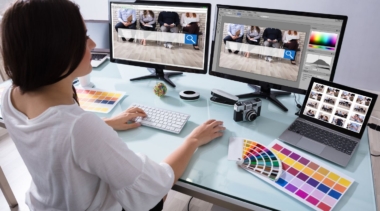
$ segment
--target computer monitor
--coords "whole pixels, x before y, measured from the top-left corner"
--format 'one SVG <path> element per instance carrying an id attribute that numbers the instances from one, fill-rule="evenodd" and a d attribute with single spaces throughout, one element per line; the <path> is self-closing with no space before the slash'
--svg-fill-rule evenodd
<path id="1" fill-rule="evenodd" d="M 158 78 L 163 80 L 175 88 L 175 84 L 169 79 L 170 76 L 179 75 L 183 72 L 199 73 L 206 74 L 208 65 L 208 52 L 211 5 L 207 3 L 189 3 L 177 2 L 174 4 L 171 2 L 147 1 L 140 1 L 133 3 L 114 1 L 109 2 L 110 44 L 111 49 L 110 56 L 111 62 L 147 67 L 152 74 L 129 80 L 138 80 L 150 78 Z M 178 72 L 164 73 L 163 69 L 178 71 Z"/>
<path id="2" fill-rule="evenodd" d="M 275 89 L 305 94 L 312 76 L 330 81 L 333 80 L 348 16 L 322 14 L 303 12 L 257 8 L 217 5 L 216 12 L 216 25 L 212 42 L 209 74 L 216 76 L 247 83 L 257 91 L 237 96 L 241 98 L 258 96 L 268 99 L 287 112 L 287 108 L 275 97 L 281 95 L 286 95 L 291 93 L 279 91 L 270 91 Z"/>

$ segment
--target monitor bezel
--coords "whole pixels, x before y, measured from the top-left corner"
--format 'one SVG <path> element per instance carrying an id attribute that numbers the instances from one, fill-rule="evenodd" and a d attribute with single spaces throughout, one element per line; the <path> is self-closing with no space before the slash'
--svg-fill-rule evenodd
<path id="1" fill-rule="evenodd" d="M 348 17 L 343 15 L 336 15 L 317 13 L 305 12 L 284 10 L 270 9 L 265 8 L 247 7 L 234 6 L 230 5 L 225 5 L 217 4 L 215 14 L 215 24 L 218 20 L 219 9 L 229 9 L 250 11 L 263 12 L 279 14 L 290 15 L 296 15 L 301 16 L 322 18 L 339 19 L 343 21 L 340 35 L 338 41 L 337 49 L 332 67 L 329 81 L 333 81 L 335 74 L 337 64 L 339 59 L 340 51 L 342 44 L 346 27 Z M 212 70 L 214 59 L 214 53 L 219 53 L 214 51 L 215 45 L 215 39 L 217 30 L 216 27 L 217 27 L 216 23 L 214 27 L 213 38 L 211 41 L 211 51 L 209 69 L 209 75 L 246 83 L 261 86 L 272 88 L 274 89 L 287 91 L 295 93 L 304 94 L 306 93 L 307 89 L 303 89 L 294 87 L 287 86 L 275 83 L 259 80 L 232 75 L 215 71 Z M 299 73 L 301 73 L 301 69 Z"/>
<path id="2" fill-rule="evenodd" d="M 326 127 L 331 128 L 337 131 L 356 138 L 361 139 L 363 134 L 365 130 L 370 117 L 377 100 L 378 95 L 370 92 L 361 90 L 332 82 L 313 77 L 310 82 L 303 104 L 300 110 L 300 118 L 303 118 L 315 123 Z M 312 117 L 303 114 L 306 107 L 307 102 L 314 83 L 319 83 L 324 85 L 329 86 L 357 94 L 372 98 L 372 102 L 368 108 L 366 116 L 362 124 L 362 126 L 360 132 L 358 133 L 352 131 L 332 124 L 331 123 L 327 123 Z M 334 114 L 331 115 L 334 116 Z"/>
<path id="3" fill-rule="evenodd" d="M 118 0 L 114 1 L 110 0 L 108 6 L 109 15 L 108 18 L 109 24 L 110 60 L 111 62 L 116 63 L 128 65 L 159 69 L 193 73 L 206 74 L 207 72 L 209 57 L 209 48 L 210 36 L 211 8 L 211 4 L 207 3 L 197 3 L 177 2 L 175 6 L 194 7 L 207 7 L 207 15 L 206 13 L 207 19 L 205 28 L 207 33 L 203 33 L 203 39 L 205 40 L 204 47 L 204 62 L 203 69 L 198 69 L 194 68 L 184 67 L 173 65 L 168 65 L 149 63 L 141 61 L 133 61 L 122 59 L 118 59 L 114 58 L 113 51 L 112 38 L 113 40 L 112 34 L 112 30 L 114 30 L 114 26 L 112 24 L 112 16 L 111 5 L 117 3 L 115 4 L 138 5 L 161 6 L 173 6 L 173 2 L 157 1 L 149 1 L 127 2 Z"/>

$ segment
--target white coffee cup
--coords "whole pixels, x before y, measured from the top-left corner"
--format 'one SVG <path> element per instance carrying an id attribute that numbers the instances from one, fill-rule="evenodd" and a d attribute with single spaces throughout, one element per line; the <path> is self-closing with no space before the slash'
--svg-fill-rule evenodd
<path id="1" fill-rule="evenodd" d="M 81 86 L 84 87 L 90 87 L 90 88 L 94 87 L 94 84 L 90 82 L 92 81 L 89 79 L 91 79 L 90 74 L 87 74 L 87 75 L 80 77 L 78 77 L 78 79 L 80 83 Z"/>

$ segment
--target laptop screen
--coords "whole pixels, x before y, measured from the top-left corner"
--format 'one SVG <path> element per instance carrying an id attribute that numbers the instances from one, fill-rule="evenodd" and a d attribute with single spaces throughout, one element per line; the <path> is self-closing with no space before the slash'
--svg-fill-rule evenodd
<path id="1" fill-rule="evenodd" d="M 96 43 L 96 47 L 93 51 L 95 52 L 108 53 L 110 48 L 109 42 L 109 23 L 108 21 L 96 20 L 85 20 L 86 27 L 87 31 L 87 35 L 89 35 L 92 40 Z"/>
<path id="2" fill-rule="evenodd" d="M 338 87 L 333 85 L 327 85 L 323 83 L 312 81 L 311 89 L 308 93 L 306 104 L 302 114 L 316 119 L 345 129 L 359 134 L 363 126 L 368 114 L 369 116 L 372 109 L 369 109 L 376 99 L 374 99 L 368 96 L 344 89 Z"/>

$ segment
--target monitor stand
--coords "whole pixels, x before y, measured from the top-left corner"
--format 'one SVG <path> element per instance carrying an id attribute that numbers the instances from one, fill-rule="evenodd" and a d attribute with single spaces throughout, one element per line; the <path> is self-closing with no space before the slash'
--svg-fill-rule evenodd
<path id="1" fill-rule="evenodd" d="M 180 75 L 184 73 L 180 72 L 172 72 L 166 73 L 160 68 L 147 68 L 150 73 L 152 74 L 144 76 L 130 79 L 130 81 L 141 80 L 145 79 L 149 79 L 153 78 L 160 79 L 168 83 L 170 86 L 175 87 L 177 86 L 169 79 L 169 77 L 177 75 Z"/>
<path id="2" fill-rule="evenodd" d="M 292 94 L 288 92 L 276 91 L 271 91 L 271 89 L 270 87 L 266 87 L 249 84 L 247 85 L 249 86 L 255 90 L 254 92 L 240 95 L 235 95 L 240 98 L 245 98 L 258 97 L 267 99 L 279 107 L 284 111 L 288 111 L 288 110 L 277 98 L 277 96 L 285 95 L 289 95 Z"/>

